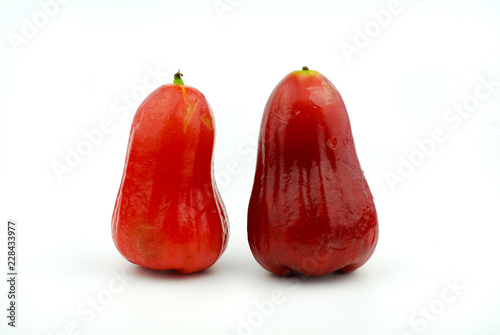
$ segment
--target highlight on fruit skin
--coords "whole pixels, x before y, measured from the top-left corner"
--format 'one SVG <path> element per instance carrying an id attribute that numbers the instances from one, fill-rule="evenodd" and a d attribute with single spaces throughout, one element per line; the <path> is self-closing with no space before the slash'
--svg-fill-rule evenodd
<path id="1" fill-rule="evenodd" d="M 143 267 L 158 270 L 174 270 L 181 273 L 193 273 L 210 268 L 220 257 L 226 249 L 229 235 L 229 226 L 226 211 L 215 181 L 213 162 L 213 151 L 215 140 L 215 125 L 212 111 L 204 95 L 197 89 L 184 84 L 180 70 L 174 76 L 173 84 L 162 85 L 148 96 L 139 107 L 133 119 L 123 173 L 112 217 L 112 235 L 115 245 L 124 258 Z"/>
<path id="2" fill-rule="evenodd" d="M 349 118 L 343 100 L 334 85 L 318 72 L 303 66 L 302 70 L 293 71 L 280 81 L 271 94 L 265 107 L 260 130 L 256 170 L 247 216 L 248 241 L 253 255 L 259 264 L 272 273 L 279 275 L 297 272 L 312 276 L 321 276 L 336 271 L 351 272 L 365 264 L 374 252 L 378 239 L 378 219 L 373 199 L 356 154 Z"/>

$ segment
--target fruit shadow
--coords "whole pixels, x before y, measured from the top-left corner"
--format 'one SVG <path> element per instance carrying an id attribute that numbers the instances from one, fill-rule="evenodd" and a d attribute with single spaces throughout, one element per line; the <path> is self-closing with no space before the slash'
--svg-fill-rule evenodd
<path id="1" fill-rule="evenodd" d="M 300 284 L 309 285 L 333 284 L 352 283 L 352 281 L 363 278 L 356 271 L 350 272 L 336 271 L 331 273 L 319 276 L 309 276 L 296 272 L 292 272 L 286 275 L 278 275 L 270 273 L 269 272 L 267 276 L 269 280 L 283 282 L 283 281 L 296 282 L 300 282 Z"/>
<path id="2" fill-rule="evenodd" d="M 174 270 L 154 270 L 138 266 L 134 266 L 131 272 L 131 275 L 149 279 L 158 280 L 164 280 L 185 281 L 203 278 L 212 275 L 214 272 L 210 269 L 204 270 L 199 272 L 191 273 L 181 273 Z"/>

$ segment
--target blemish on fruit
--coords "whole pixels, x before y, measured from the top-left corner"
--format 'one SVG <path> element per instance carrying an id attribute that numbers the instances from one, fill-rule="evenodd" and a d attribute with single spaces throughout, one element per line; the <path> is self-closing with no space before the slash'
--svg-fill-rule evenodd
<path id="1" fill-rule="evenodd" d="M 337 145 L 337 139 L 335 138 L 328 138 L 327 143 L 326 141 L 327 146 L 331 149 L 335 149 Z"/>

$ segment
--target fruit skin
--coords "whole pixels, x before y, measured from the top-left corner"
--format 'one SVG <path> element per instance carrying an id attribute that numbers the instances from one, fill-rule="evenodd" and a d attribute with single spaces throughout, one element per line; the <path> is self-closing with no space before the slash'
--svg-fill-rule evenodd
<path id="1" fill-rule="evenodd" d="M 123 175 L 116 201 L 112 219 L 112 237 L 119 252 L 128 260 L 143 267 L 160 270 L 175 270 L 182 273 L 191 273 L 206 269 L 213 265 L 225 250 L 228 240 L 228 222 L 225 208 L 216 186 L 213 168 L 214 126 L 212 110 L 203 94 L 193 87 L 184 86 L 181 79 L 179 84 L 168 84 L 160 87 L 149 95 L 139 107 L 133 119 Z M 179 83 L 177 76 L 175 83 Z"/>
<path id="2" fill-rule="evenodd" d="M 348 115 L 340 94 L 328 79 L 316 71 L 305 68 L 300 71 L 295 71 L 286 76 L 274 89 L 266 105 L 261 125 L 255 177 L 248 210 L 248 238 L 252 253 L 260 265 L 274 274 L 284 275 L 293 271 L 312 276 L 324 275 L 338 270 L 349 272 L 361 267 L 373 254 L 378 238 L 378 220 L 373 199 L 356 154 Z"/>

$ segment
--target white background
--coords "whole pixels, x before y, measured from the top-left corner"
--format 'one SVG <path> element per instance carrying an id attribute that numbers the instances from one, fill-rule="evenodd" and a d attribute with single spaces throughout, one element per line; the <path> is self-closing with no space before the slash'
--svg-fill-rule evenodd
<path id="1" fill-rule="evenodd" d="M 16 330 L 6 325 L 7 282 L 0 284 L 1 334 L 380 334 L 500 334 L 499 208 L 500 194 L 500 6 L 498 1 L 403 1 L 382 27 L 373 14 L 388 9 L 389 1 L 305 1 L 221 0 L 231 8 L 218 14 L 215 1 L 76 1 L 46 7 L 50 1 L 0 1 L 0 203 L 2 271 L 6 274 L 6 219 L 18 222 L 18 317 Z M 287 281 L 268 273 L 255 262 L 246 241 L 246 211 L 253 179 L 256 143 L 264 105 L 273 88 L 286 74 L 305 65 L 326 75 L 339 89 L 349 112 L 358 155 L 375 199 L 380 221 L 380 240 L 371 261 L 352 274 Z M 215 169 L 231 223 L 230 243 L 223 257 L 208 271 L 188 276 L 141 269 L 122 258 L 113 245 L 110 230 L 111 215 L 122 172 L 129 129 L 145 79 L 157 86 L 170 82 L 179 67 L 184 74 L 184 82 L 203 91 L 214 111 L 217 129 Z M 109 118 L 112 128 L 60 181 L 53 169 L 55 162 L 65 165 L 68 152 L 87 139 L 84 134 Z M 403 159 L 417 162 L 392 189 L 386 178 L 389 173 L 397 174 Z M 424 154 L 416 142 L 428 140 L 436 130 L 442 132 L 444 141 L 428 146 Z M 471 111 L 463 116 L 446 110 L 466 104 Z M 358 49 L 347 58 L 340 46 L 349 44 Z M 161 82 L 152 82 L 149 72 L 155 70 L 161 74 Z M 368 42 L 358 31 L 372 28 Z M 480 82 L 489 76 L 491 93 Z M 132 107 L 124 107 L 126 96 L 132 96 Z"/>

